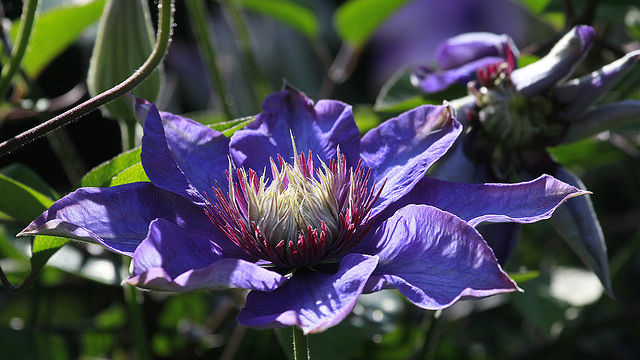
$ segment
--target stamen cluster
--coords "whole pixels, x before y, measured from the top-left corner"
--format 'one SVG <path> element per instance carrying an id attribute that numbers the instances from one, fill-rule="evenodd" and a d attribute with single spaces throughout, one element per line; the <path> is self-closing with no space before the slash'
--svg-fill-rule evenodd
<path id="1" fill-rule="evenodd" d="M 321 166 L 314 169 L 311 151 L 305 158 L 304 152 L 296 156 L 293 164 L 286 163 L 278 154 L 278 164 L 271 158 L 272 180 L 268 181 L 264 174 L 259 177 L 253 169 L 233 169 L 231 165 L 228 172 L 229 190 L 226 194 L 217 186 L 213 188 L 216 202 L 209 200 L 206 210 L 208 216 L 229 239 L 248 253 L 269 262 L 276 267 L 287 268 L 312 265 L 321 261 L 331 261 L 360 242 L 373 225 L 370 213 L 380 194 L 375 185 L 369 190 L 368 185 L 371 170 L 365 170 L 360 162 L 355 169 L 347 166 L 345 156 L 338 151 L 337 158 L 330 160 L 328 165 L 321 161 Z"/>

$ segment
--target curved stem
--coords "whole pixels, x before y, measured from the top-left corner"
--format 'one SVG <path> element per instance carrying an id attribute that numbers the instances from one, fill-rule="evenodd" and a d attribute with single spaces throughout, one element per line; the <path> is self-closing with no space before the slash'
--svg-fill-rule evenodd
<path id="1" fill-rule="evenodd" d="M 294 360 L 307 360 L 311 358 L 309 353 L 307 337 L 302 331 L 302 330 L 295 326 L 293 326 L 293 340 Z"/>
<path id="2" fill-rule="evenodd" d="M 0 97 L 3 97 L 13 77 L 17 71 L 21 63 L 26 52 L 27 45 L 28 45 L 35 20 L 36 12 L 38 5 L 38 0 L 25 0 L 23 7 L 22 20 L 20 24 L 16 40 L 17 45 L 13 49 L 10 61 L 7 65 L 3 67 L 0 79 Z"/>
<path id="3" fill-rule="evenodd" d="M 172 34 L 173 18 L 173 0 L 161 0 L 158 6 L 159 11 L 158 22 L 158 28 L 156 44 L 150 56 L 141 67 L 128 78 L 118 85 L 57 116 L 0 144 L 0 156 L 4 155 L 15 149 L 44 135 L 49 132 L 65 125 L 94 110 L 100 106 L 121 96 L 134 88 L 148 76 L 161 62 L 168 48 Z"/>
<path id="4" fill-rule="evenodd" d="M 194 31 L 198 45 L 202 53 L 203 59 L 209 68 L 209 71 L 216 88 L 216 92 L 223 111 L 228 120 L 235 119 L 227 100 L 228 93 L 226 91 L 221 73 L 217 65 L 215 49 L 212 42 L 213 37 L 207 29 L 205 16 L 207 13 L 203 0 L 187 0 L 185 3 L 189 16 L 193 23 L 192 27 Z"/>
<path id="5" fill-rule="evenodd" d="M 34 279 L 33 272 L 30 272 L 27 277 L 22 284 L 16 287 L 9 281 L 1 267 L 0 268 L 0 281 L 10 294 L 15 294 L 19 293 L 27 288 L 31 283 Z"/>

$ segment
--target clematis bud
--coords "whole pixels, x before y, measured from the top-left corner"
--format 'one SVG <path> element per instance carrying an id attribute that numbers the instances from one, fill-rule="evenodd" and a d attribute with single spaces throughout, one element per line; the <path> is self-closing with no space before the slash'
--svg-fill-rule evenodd
<path id="1" fill-rule="evenodd" d="M 100 22 L 97 36 L 90 64 L 87 82 L 90 94 L 94 96 L 120 83 L 134 73 L 145 61 L 152 52 L 155 40 L 147 2 L 140 0 L 107 0 Z M 154 72 L 131 92 L 137 97 L 155 101 L 159 93 L 162 81 L 162 67 Z M 130 123 L 135 123 L 136 119 L 132 107 L 123 97 L 104 105 L 101 109 L 105 115 Z"/>

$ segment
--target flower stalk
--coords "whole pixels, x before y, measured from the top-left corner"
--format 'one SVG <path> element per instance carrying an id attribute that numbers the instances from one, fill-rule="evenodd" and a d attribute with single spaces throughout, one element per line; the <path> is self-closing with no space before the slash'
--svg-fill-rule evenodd
<path id="1" fill-rule="evenodd" d="M 293 340 L 294 360 L 306 360 L 310 359 L 310 355 L 308 347 L 308 337 L 304 334 L 302 330 L 295 326 L 292 327 L 293 335 Z"/>
<path id="2" fill-rule="evenodd" d="M 134 88 L 150 75 L 161 62 L 169 46 L 172 33 L 174 5 L 172 0 L 162 0 L 158 5 L 159 13 L 157 39 L 153 51 L 145 63 L 128 78 L 114 87 L 51 119 L 12 138 L 0 143 L 0 156 L 4 155 L 56 129 L 66 125 L 105 104 L 120 97 Z"/>

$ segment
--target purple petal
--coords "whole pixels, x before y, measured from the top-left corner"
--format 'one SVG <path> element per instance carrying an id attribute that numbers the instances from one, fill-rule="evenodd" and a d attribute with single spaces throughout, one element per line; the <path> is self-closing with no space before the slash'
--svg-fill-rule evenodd
<path id="1" fill-rule="evenodd" d="M 592 105 L 599 101 L 604 95 L 608 91 L 630 71 L 640 58 L 640 50 L 629 53 L 622 58 L 615 61 L 590 74 L 577 79 L 572 80 L 558 86 L 554 92 L 556 100 L 561 104 L 568 106 L 568 109 L 561 112 L 559 116 L 570 121 L 578 119 L 586 113 Z"/>
<path id="2" fill-rule="evenodd" d="M 508 45 L 517 59 L 519 55 L 518 49 L 509 35 L 501 35 L 485 32 L 476 32 L 463 34 L 453 37 L 444 41 L 438 46 L 437 53 L 437 60 L 442 69 L 446 70 L 456 68 L 479 59 L 490 57 L 496 58 L 500 60 L 506 60 L 506 49 Z"/>
<path id="3" fill-rule="evenodd" d="M 349 166 L 355 166 L 359 160 L 360 142 L 360 133 L 355 123 L 350 106 L 338 101 L 330 100 L 321 100 L 314 107 L 312 101 L 299 91 L 287 86 L 283 91 L 268 96 L 263 103 L 263 112 L 258 115 L 255 121 L 248 125 L 245 129 L 237 131 L 231 138 L 231 155 L 236 165 L 253 169 L 260 174 L 269 163 L 270 158 L 276 159 L 279 154 L 287 161 L 291 161 L 294 157 L 291 137 L 294 137 L 298 152 L 306 152 L 311 150 L 314 156 L 326 161 L 336 156 L 337 147 L 339 146 L 341 153 L 345 154 Z"/>
<path id="4" fill-rule="evenodd" d="M 507 222 L 530 223 L 549 218 L 557 207 L 563 202 L 569 198 L 586 194 L 587 192 L 564 183 L 548 175 L 542 175 L 536 179 L 528 182 L 512 184 L 470 184 L 449 182 L 426 177 L 416 184 L 412 191 L 388 208 L 385 213 L 390 214 L 408 204 L 423 204 L 432 206 L 451 213 L 466 221 L 474 227 L 483 222 Z"/>
<path id="5" fill-rule="evenodd" d="M 136 248 L 147 235 L 149 225 L 155 218 L 164 218 L 193 233 L 213 237 L 217 231 L 202 209 L 183 197 L 156 187 L 150 183 L 133 183 L 109 188 L 81 188 L 59 200 L 21 232 L 20 235 L 50 235 L 100 243 L 107 248 L 118 253 L 131 256 Z"/>
<path id="6" fill-rule="evenodd" d="M 525 96 L 530 97 L 550 88 L 553 85 L 562 81 L 570 76 L 578 65 L 585 57 L 592 44 L 595 37 L 595 32 L 593 28 L 585 25 L 576 26 L 557 42 L 548 54 L 538 61 L 522 68 L 514 70 L 511 75 L 512 80 L 517 90 Z"/>
<path id="7" fill-rule="evenodd" d="M 554 226 L 573 250 L 581 259 L 598 277 L 609 295 L 613 294 L 609 272 L 609 265 L 607 255 L 607 248 L 604 239 L 604 235 L 601 228 L 593 207 L 590 196 L 586 195 L 573 199 L 569 199 L 564 205 L 559 207 L 552 218 L 552 222 Z M 561 167 L 556 174 L 557 177 L 582 189 L 586 188 L 581 180 L 573 174 Z"/>
<path id="8" fill-rule="evenodd" d="M 570 143 L 585 139 L 607 130 L 615 130 L 626 126 L 637 125 L 640 121 L 640 101 L 636 100 L 626 100 L 599 106 L 591 110 L 581 118 L 571 124 L 567 132 L 560 143 Z"/>
<path id="9" fill-rule="evenodd" d="M 152 222 L 146 239 L 138 246 L 133 255 L 133 274 L 126 282 L 131 285 L 149 289 L 169 291 L 188 291 L 204 289 L 241 288 L 264 291 L 272 291 L 284 283 L 286 279 L 281 275 L 240 259 L 231 259 L 223 257 L 221 249 L 208 239 L 202 237 L 189 234 L 176 225 L 162 219 L 158 219 Z"/>
<path id="10" fill-rule="evenodd" d="M 477 79 L 477 70 L 493 64 L 503 62 L 504 59 L 497 57 L 485 57 L 462 65 L 462 66 L 448 70 L 442 70 L 438 71 L 430 67 L 424 66 L 420 66 L 415 69 L 411 76 L 411 81 L 413 85 L 419 87 L 426 93 L 433 93 L 442 91 L 446 89 L 451 85 L 455 83 L 466 87 L 468 82 Z"/>
<path id="11" fill-rule="evenodd" d="M 338 271 L 333 275 L 312 271 L 302 268 L 298 269 L 289 281 L 279 288 L 269 293 L 253 291 L 247 296 L 246 305 L 241 311 L 238 317 L 238 322 L 246 326 L 261 328 L 266 328 L 286 326 L 297 326 L 303 330 L 305 334 L 319 332 L 337 324 L 350 313 L 368 278 L 375 268 L 378 261 L 377 257 L 372 257 L 359 254 L 350 254 L 343 258 Z"/>
<path id="12" fill-rule="evenodd" d="M 371 168 L 373 178 L 379 185 L 386 181 L 376 207 L 373 211 L 374 215 L 410 191 L 413 187 L 425 174 L 429 167 L 447 151 L 460 133 L 462 129 L 461 125 L 451 116 L 450 108 L 443 106 L 434 106 L 430 105 L 419 107 L 404 113 L 395 118 L 388 120 L 376 128 L 369 131 L 362 139 L 362 157 L 365 165 Z"/>
<path id="13" fill-rule="evenodd" d="M 204 204 L 204 193 L 211 193 L 211 187 L 216 185 L 216 179 L 223 179 L 217 183 L 224 192 L 227 186 L 225 173 L 229 165 L 228 139 L 220 133 L 192 120 L 168 113 L 159 113 L 153 104 L 147 114 L 145 121 L 141 158 L 144 169 L 150 180 L 157 186 L 186 197 L 198 204 Z"/>
<path id="14" fill-rule="evenodd" d="M 398 211 L 377 229 L 372 239 L 376 245 L 371 254 L 379 255 L 380 261 L 369 282 L 365 291 L 371 291 L 391 285 L 395 286 L 408 300 L 420 307 L 433 310 L 447 308 L 463 296 L 480 297 L 519 290 L 516 284 L 502 271 L 492 251 L 477 231 L 462 220 L 448 213 L 432 207 L 423 205 L 410 205 Z"/>
<path id="15" fill-rule="evenodd" d="M 145 119 L 147 115 L 152 104 L 144 99 L 138 98 L 131 94 L 128 93 L 123 96 L 127 101 L 130 105 L 135 115 L 136 119 L 140 125 L 144 126 Z"/>

